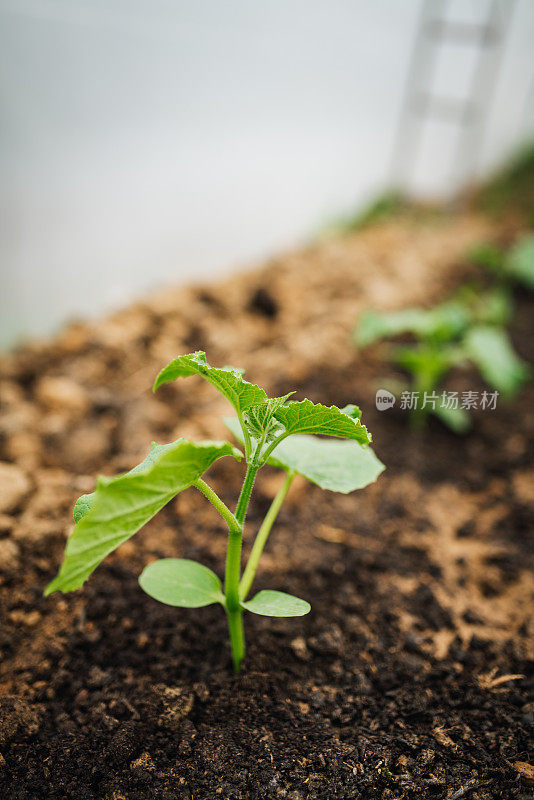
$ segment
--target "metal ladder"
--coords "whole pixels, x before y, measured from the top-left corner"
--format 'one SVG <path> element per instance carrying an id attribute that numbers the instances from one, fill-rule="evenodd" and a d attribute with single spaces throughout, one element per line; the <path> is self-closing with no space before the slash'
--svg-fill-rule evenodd
<path id="1" fill-rule="evenodd" d="M 484 124 L 488 116 L 499 69 L 504 42 L 516 0 L 487 0 L 485 12 L 477 22 L 448 19 L 449 0 L 423 0 L 405 86 L 403 102 L 393 152 L 391 179 L 392 185 L 409 191 L 410 181 L 414 176 L 421 150 L 421 141 L 426 123 L 432 119 L 449 122 L 457 128 L 450 174 L 451 187 L 456 188 L 476 174 L 477 157 L 483 142 Z M 466 97 L 442 96 L 434 93 L 433 86 L 439 53 L 444 46 L 467 46 L 479 48 Z"/>

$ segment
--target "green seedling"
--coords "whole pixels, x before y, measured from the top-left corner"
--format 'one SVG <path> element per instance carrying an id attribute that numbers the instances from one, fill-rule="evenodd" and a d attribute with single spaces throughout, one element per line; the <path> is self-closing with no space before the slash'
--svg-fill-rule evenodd
<path id="1" fill-rule="evenodd" d="M 488 243 L 479 244 L 470 251 L 469 257 L 472 262 L 488 270 L 504 286 L 516 284 L 522 285 L 530 291 L 534 291 L 534 234 L 530 233 L 521 236 L 510 249 L 506 252 L 496 245 Z"/>
<path id="2" fill-rule="evenodd" d="M 308 399 L 298 401 L 288 400 L 293 393 L 270 399 L 262 388 L 245 380 L 241 371 L 230 367 L 216 368 L 209 365 L 203 351 L 177 357 L 159 373 L 153 390 L 170 381 L 198 374 L 213 385 L 233 406 L 237 416 L 224 420 L 243 448 L 247 469 L 234 513 L 201 477 L 216 460 L 228 456 L 241 461 L 243 453 L 226 441 L 193 442 L 182 438 L 169 444 L 153 444 L 147 458 L 128 473 L 111 478 L 99 477 L 95 491 L 78 499 L 74 508 L 74 530 L 68 541 L 60 571 L 45 590 L 46 596 L 57 590 L 65 592 L 78 589 L 107 555 L 132 536 L 181 491 L 193 486 L 211 503 L 227 526 L 228 540 L 224 586 L 218 576 L 205 566 L 187 559 L 166 558 L 149 564 L 139 578 L 140 587 L 154 599 L 171 606 L 193 608 L 220 603 L 227 615 L 234 668 L 239 672 L 245 653 L 243 615 L 245 611 L 264 616 L 289 617 L 306 615 L 310 609 L 309 602 L 277 590 L 262 590 L 248 600 L 260 558 L 273 525 L 295 475 L 300 475 L 323 489 L 347 494 L 376 480 L 384 467 L 368 445 L 372 438 L 360 421 L 360 410 L 352 405 L 342 408 L 315 404 Z M 257 532 L 245 569 L 241 572 L 243 530 L 250 499 L 258 471 L 267 464 L 285 472 L 285 478 Z"/>
<path id="3" fill-rule="evenodd" d="M 410 391 L 421 399 L 435 397 L 442 380 L 455 367 L 474 365 L 488 384 L 506 398 L 511 398 L 517 393 L 529 375 L 528 365 L 519 358 L 514 350 L 505 327 L 512 315 L 511 295 L 505 286 L 498 286 L 483 293 L 470 286 L 464 286 L 453 298 L 430 309 L 410 308 L 395 312 L 368 311 L 363 313 L 354 334 L 357 346 L 364 347 L 379 341 L 407 335 L 413 339 L 411 343 L 389 347 L 385 357 L 400 367 L 411 376 Z M 456 433 L 464 433 L 470 426 L 470 416 L 463 407 L 424 402 L 415 406 L 411 412 L 412 426 L 417 429 L 422 428 L 432 413 Z"/>

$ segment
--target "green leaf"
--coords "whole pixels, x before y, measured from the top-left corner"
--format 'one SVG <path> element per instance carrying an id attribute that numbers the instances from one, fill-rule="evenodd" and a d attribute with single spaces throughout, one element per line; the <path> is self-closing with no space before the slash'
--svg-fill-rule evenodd
<path id="1" fill-rule="evenodd" d="M 73 510 L 73 514 L 74 522 L 76 523 L 85 516 L 92 507 L 94 503 L 95 492 L 89 494 L 85 494 L 79 497 L 75 503 Z"/>
<path id="2" fill-rule="evenodd" d="M 469 330 L 464 340 L 465 350 L 472 362 L 477 366 L 486 382 L 505 396 L 511 397 L 516 394 L 528 378 L 530 371 L 528 364 L 521 359 L 515 352 L 510 339 L 505 330 L 497 327 L 478 325 Z"/>
<path id="3" fill-rule="evenodd" d="M 395 337 L 403 333 L 419 333 L 426 328 L 427 311 L 423 309 L 410 308 L 392 312 L 378 312 L 371 309 L 361 313 L 354 335 L 355 343 L 361 347 L 367 346 L 381 339 Z"/>
<path id="4" fill-rule="evenodd" d="M 243 608 L 255 614 L 264 616 L 275 617 L 294 617 L 306 615 L 312 609 L 309 603 L 301 599 L 286 593 L 272 590 L 262 590 L 249 601 L 243 602 L 241 604 Z"/>
<path id="5" fill-rule="evenodd" d="M 469 415 L 465 409 L 459 407 L 457 408 L 448 408 L 445 406 L 438 406 L 431 412 L 437 417 L 448 427 L 455 433 L 460 434 L 466 433 L 471 426 L 471 421 Z"/>
<path id="6" fill-rule="evenodd" d="M 409 333 L 423 340 L 451 341 L 458 337 L 469 323 L 470 319 L 470 313 L 464 302 L 456 300 L 450 300 L 431 309 L 409 308 L 391 312 L 378 312 L 370 310 L 362 314 L 354 335 L 355 342 L 362 348 L 378 340 L 394 338 L 402 334 Z"/>
<path id="7" fill-rule="evenodd" d="M 273 418 L 274 412 L 280 408 L 294 392 L 291 392 L 282 397 L 271 398 L 262 403 L 250 407 L 247 411 L 245 415 L 246 424 L 251 436 L 257 440 L 261 439 L 265 432 L 267 441 L 273 440 L 271 439 L 283 430 L 283 426 Z"/>
<path id="8" fill-rule="evenodd" d="M 428 391 L 434 388 L 442 376 L 448 372 L 452 366 L 465 362 L 465 352 L 460 346 L 454 345 L 447 346 L 432 344 L 422 343 L 409 346 L 398 346 L 393 349 L 392 354 L 393 360 L 414 377 L 418 387 Z"/>
<path id="9" fill-rule="evenodd" d="M 200 563 L 186 559 L 167 558 L 156 561 L 146 566 L 139 578 L 139 583 L 141 587 L 147 594 L 160 602 L 171 606 L 191 608 L 197 608 L 210 605 L 217 602 L 224 604 L 224 596 L 222 592 L 221 582 L 214 572 Z"/>
<path id="10" fill-rule="evenodd" d="M 165 451 L 173 447 L 175 443 L 160 445 L 152 441 L 150 450 L 145 459 L 124 475 L 132 475 L 144 470 L 153 463 Z M 94 504 L 96 493 L 92 493 L 83 495 L 76 501 L 73 511 L 73 516 L 75 523 L 79 522 L 88 512 L 92 508 Z"/>
<path id="11" fill-rule="evenodd" d="M 321 404 L 315 404 L 308 399 L 301 401 L 291 402 L 275 410 L 273 416 L 284 425 L 286 432 L 290 434 L 309 433 L 353 439 L 361 444 L 368 444 L 371 440 L 371 436 L 357 418 L 344 412 L 335 406 L 328 407 Z"/>
<path id="12" fill-rule="evenodd" d="M 194 443 L 182 438 L 171 444 L 153 447 L 145 461 L 128 473 L 112 478 L 100 477 L 88 510 L 82 515 L 77 513 L 78 519 L 67 544 L 63 563 L 57 577 L 46 587 L 45 596 L 57 590 L 70 591 L 79 588 L 103 559 L 107 555 L 132 536 L 177 494 L 193 484 L 215 461 L 224 456 L 232 456 L 238 459 L 243 455 L 227 442 L 213 442 L 209 441 Z"/>
<path id="13" fill-rule="evenodd" d="M 504 256 L 503 251 L 496 245 L 489 243 L 481 243 L 472 247 L 467 254 L 468 259 L 475 265 L 480 266 L 489 270 L 497 275 L 502 275 Z"/>
<path id="14" fill-rule="evenodd" d="M 513 314 L 513 306 L 511 294 L 508 288 L 501 285 L 494 288 L 484 293 L 477 295 L 476 299 L 473 303 L 473 311 L 474 321 L 479 324 L 504 325 L 509 322 Z"/>
<path id="15" fill-rule="evenodd" d="M 180 356 L 169 363 L 159 374 L 153 388 L 154 392 L 164 383 L 197 374 L 203 377 L 208 381 L 222 394 L 227 398 L 239 415 L 252 406 L 265 402 L 267 398 L 265 391 L 256 385 L 244 380 L 242 376 L 242 371 L 231 367 L 215 368 L 207 363 L 205 351 L 197 351 L 190 354 Z"/>
<path id="16" fill-rule="evenodd" d="M 363 488 L 376 480 L 385 467 L 369 447 L 364 447 L 355 442 L 318 439 L 312 436 L 298 435 L 282 442 L 268 460 L 269 465 L 296 472 L 323 489 L 344 493 L 348 493 Z"/>
<path id="17" fill-rule="evenodd" d="M 507 272 L 512 275 L 515 279 L 523 284 L 529 289 L 534 290 L 534 234 L 527 234 L 522 237 L 514 246 L 509 253 L 506 260 L 506 264 Z"/>
<path id="18" fill-rule="evenodd" d="M 268 460 L 269 465 L 288 471 L 294 471 L 323 489 L 344 493 L 348 493 L 362 488 L 375 481 L 385 468 L 371 449 L 352 441 L 329 440 L 307 435 L 295 435 L 281 442 Z M 238 420 L 234 418 L 225 418 L 225 422 L 238 441 L 242 441 L 242 435 Z"/>
<path id="19" fill-rule="evenodd" d="M 361 410 L 355 404 L 349 404 L 341 409 L 341 412 L 358 421 L 361 417 Z"/>

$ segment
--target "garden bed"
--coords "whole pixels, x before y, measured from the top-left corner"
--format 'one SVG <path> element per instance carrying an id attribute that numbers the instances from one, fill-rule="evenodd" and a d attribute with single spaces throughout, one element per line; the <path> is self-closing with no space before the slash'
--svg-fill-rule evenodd
<path id="1" fill-rule="evenodd" d="M 505 242 L 515 235 L 515 222 L 492 224 L 481 216 L 388 223 L 346 238 L 321 243 L 216 286 L 199 286 L 161 293 L 98 324 L 72 324 L 51 342 L 29 344 L 1 360 L 0 475 L 5 491 L 0 497 L 1 620 L 0 645 L 0 784 L 3 796 L 17 800 L 147 800 L 387 798 L 528 798 L 534 781 L 526 765 L 533 722 L 532 520 L 534 515 L 534 468 L 529 457 L 534 437 L 534 388 L 530 384 L 513 405 L 476 413 L 473 433 L 460 439 L 435 423 L 417 437 L 409 432 L 404 411 L 376 412 L 373 393 L 388 370 L 372 353 L 356 353 L 349 338 L 358 312 L 365 307 L 392 308 L 438 300 L 470 271 L 463 257 L 469 245 L 489 236 Z M 95 472 L 111 474 L 130 468 L 146 453 L 150 441 L 167 442 L 180 436 L 224 438 L 224 400 L 196 378 L 149 392 L 156 371 L 176 354 L 204 348 L 212 364 L 246 366 L 248 377 L 276 395 L 293 389 L 317 402 L 361 405 L 377 454 L 388 468 L 375 484 L 352 495 L 329 494 L 296 479 L 262 560 L 256 585 L 292 592 L 313 602 L 310 616 L 278 621 L 247 615 L 248 651 L 243 673 L 232 675 L 224 616 L 212 608 L 189 612 L 160 605 L 141 592 L 136 579 L 144 564 L 158 556 L 196 558 L 221 574 L 227 542 L 216 513 L 194 489 L 181 495 L 141 532 L 102 564 L 80 592 L 43 599 L 42 590 L 59 565 L 75 497 L 93 488 Z M 520 356 L 532 360 L 534 301 L 519 295 L 513 337 Z M 247 519 L 247 544 L 282 479 L 265 469 Z M 210 470 L 209 480 L 227 503 L 235 499 L 242 467 L 221 461 Z M 475 375 L 455 376 L 459 388 L 482 389 Z"/>

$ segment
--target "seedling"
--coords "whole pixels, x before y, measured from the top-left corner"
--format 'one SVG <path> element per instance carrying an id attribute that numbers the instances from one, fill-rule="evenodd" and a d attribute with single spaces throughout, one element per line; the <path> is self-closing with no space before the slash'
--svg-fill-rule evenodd
<path id="1" fill-rule="evenodd" d="M 145 460 L 127 473 L 113 478 L 99 477 L 94 492 L 79 498 L 74 507 L 74 530 L 68 541 L 59 573 L 45 590 L 46 596 L 57 590 L 65 592 L 78 589 L 105 557 L 137 532 L 161 509 L 181 491 L 194 486 L 214 507 L 229 528 L 224 587 L 216 574 L 205 566 L 187 559 L 167 558 L 153 562 L 144 569 L 139 580 L 142 589 L 153 598 L 170 606 L 196 608 L 219 603 L 226 611 L 235 670 L 239 672 L 245 653 L 243 615 L 245 611 L 264 616 L 281 617 L 303 616 L 310 611 L 309 602 L 277 590 L 263 590 L 247 600 L 268 535 L 296 474 L 325 489 L 346 494 L 374 482 L 384 467 L 368 446 L 372 438 L 360 421 L 360 410 L 352 404 L 343 408 L 315 404 L 309 400 L 289 401 L 292 392 L 282 397 L 268 398 L 263 388 L 244 380 L 242 371 L 230 367 L 216 368 L 209 365 L 204 352 L 198 351 L 175 359 L 160 372 L 153 390 L 170 381 L 198 374 L 212 384 L 232 405 L 237 415 L 224 421 L 244 448 L 246 472 L 234 513 L 201 477 L 214 462 L 228 455 L 240 461 L 244 454 L 226 441 L 191 442 L 183 438 L 166 445 L 153 444 Z M 242 537 L 247 510 L 258 471 L 266 465 L 277 467 L 285 473 L 285 478 L 258 531 L 245 569 L 241 575 Z M 337 437 L 343 441 L 319 438 L 319 436 Z"/>
<path id="2" fill-rule="evenodd" d="M 517 393 L 529 375 L 528 365 L 519 358 L 515 352 L 505 327 L 511 316 L 512 308 L 510 295 L 506 287 L 500 285 L 482 293 L 472 287 L 464 286 L 453 298 L 430 309 L 410 308 L 395 312 L 368 311 L 362 314 L 354 336 L 357 345 L 364 347 L 377 341 L 407 335 L 415 339 L 414 343 L 390 347 L 386 353 L 386 358 L 399 366 L 412 377 L 411 389 L 422 400 L 435 395 L 442 380 L 454 367 L 463 367 L 470 363 L 476 366 L 486 382 L 506 398 L 511 398 Z M 424 426 L 429 414 L 433 414 L 456 433 L 463 433 L 470 427 L 470 417 L 464 408 L 429 403 L 416 406 L 411 412 L 412 426 L 418 430 Z"/>
<path id="3" fill-rule="evenodd" d="M 470 250 L 469 257 L 472 262 L 486 269 L 493 274 L 501 285 L 506 286 L 516 284 L 521 284 L 530 291 L 534 291 L 534 236 L 531 232 L 520 236 L 511 249 L 506 252 L 496 245 L 488 243 L 480 244 Z"/>

